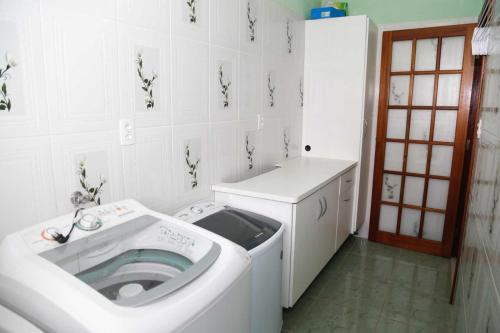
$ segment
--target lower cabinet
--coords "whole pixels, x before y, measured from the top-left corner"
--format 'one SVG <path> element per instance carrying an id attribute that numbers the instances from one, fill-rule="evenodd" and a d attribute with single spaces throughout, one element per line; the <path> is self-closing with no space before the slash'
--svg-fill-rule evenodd
<path id="1" fill-rule="evenodd" d="M 283 240 L 283 260 L 282 305 L 287 308 L 292 307 L 297 301 L 332 257 L 349 235 L 351 230 L 353 211 L 354 172 L 352 167 L 345 172 L 297 203 L 293 203 L 218 191 L 215 192 L 215 200 L 227 203 L 231 206 L 255 212 L 275 219 L 286 225 Z"/>
<path id="2" fill-rule="evenodd" d="M 291 292 L 290 303 L 293 305 L 331 258 L 335 251 L 338 203 L 339 181 L 335 180 L 293 206 L 293 217 L 294 225 L 292 233 L 292 260 L 291 269 L 292 273 L 290 279 Z"/>

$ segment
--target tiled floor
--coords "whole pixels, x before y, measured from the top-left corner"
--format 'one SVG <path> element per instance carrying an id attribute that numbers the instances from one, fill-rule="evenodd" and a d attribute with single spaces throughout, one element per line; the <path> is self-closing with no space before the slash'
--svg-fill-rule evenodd
<path id="1" fill-rule="evenodd" d="M 448 304 L 448 295 L 450 287 L 450 265 L 449 260 L 442 258 L 396 248 L 355 238 L 350 238 L 324 269 L 292 309 L 285 310 L 284 315 L 283 333 L 322 332 L 349 332 L 390 333 L 395 332 L 449 333 L 454 332 L 455 307 Z"/>

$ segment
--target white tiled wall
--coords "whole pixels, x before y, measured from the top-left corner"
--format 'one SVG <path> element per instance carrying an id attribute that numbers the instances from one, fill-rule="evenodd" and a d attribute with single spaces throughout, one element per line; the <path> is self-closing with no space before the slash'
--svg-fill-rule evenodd
<path id="1" fill-rule="evenodd" d="M 5 70 L 9 55 L 17 64 L 0 77 L 0 87 L 6 83 L 6 97 L 0 94 L 0 99 L 10 100 L 10 110 L 0 110 L 0 237 L 8 233 L 70 211 L 69 195 L 76 190 L 81 190 L 76 171 L 80 160 L 86 160 L 89 183 L 96 183 L 101 175 L 107 180 L 102 197 L 103 202 L 134 197 L 159 212 L 172 212 L 192 202 L 211 198 L 210 185 L 222 181 L 237 181 L 267 170 L 287 156 L 299 155 L 301 116 L 300 94 L 303 69 L 303 19 L 274 0 L 195 0 L 194 18 L 186 0 L 96 0 L 86 1 L 46 0 L 0 0 L 0 69 Z M 136 144 L 120 146 L 119 119 L 133 119 L 135 126 Z M 189 161 L 192 165 L 199 159 L 194 180 L 186 161 L 186 145 L 190 151 Z M 257 115 L 263 115 L 263 128 L 257 126 Z M 255 30 L 251 39 L 249 16 Z M 143 67 L 138 68 L 139 53 Z"/>

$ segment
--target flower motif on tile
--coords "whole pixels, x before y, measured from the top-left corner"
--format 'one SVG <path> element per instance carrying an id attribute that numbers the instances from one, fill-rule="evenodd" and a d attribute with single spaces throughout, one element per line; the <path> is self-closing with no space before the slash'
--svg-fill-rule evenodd
<path id="1" fill-rule="evenodd" d="M 189 145 L 185 145 L 185 158 L 186 164 L 188 168 L 188 173 L 191 177 L 191 188 L 193 189 L 197 187 L 198 185 L 198 179 L 197 170 L 199 165 L 200 159 L 198 158 L 193 164 L 190 160 L 190 149 Z"/>
<path id="2" fill-rule="evenodd" d="M 387 192 L 389 200 L 390 199 L 394 199 L 394 194 L 395 188 L 399 185 L 397 184 L 391 184 L 389 181 L 389 179 L 386 175 L 384 179 L 385 191 Z"/>
<path id="3" fill-rule="evenodd" d="M 290 20 L 287 20 L 286 25 L 287 45 L 288 43 L 288 53 L 291 54 L 292 52 L 292 45 L 293 35 L 291 31 Z"/>
<path id="4" fill-rule="evenodd" d="M 398 105 L 401 105 L 402 103 L 402 97 L 403 97 L 405 93 L 403 92 L 398 93 L 396 90 L 396 86 L 393 82 L 391 85 L 391 93 L 394 99 Z"/>
<path id="5" fill-rule="evenodd" d="M 189 22 L 193 24 L 195 24 L 197 23 L 197 19 L 196 8 L 197 0 L 187 0 L 186 3 L 189 9 Z"/>
<path id="6" fill-rule="evenodd" d="M 500 167 L 496 168 L 495 180 L 493 186 L 493 192 L 492 199 L 493 201 L 491 205 L 491 213 L 489 219 L 488 233 L 491 235 L 493 234 L 494 225 L 497 221 L 498 214 L 497 211 L 498 206 L 500 199 Z M 495 150 L 498 149 L 497 147 Z"/>
<path id="7" fill-rule="evenodd" d="M 430 42 L 434 50 L 437 51 L 438 43 L 437 39 L 431 39 Z"/>
<path id="8" fill-rule="evenodd" d="M 7 80 L 11 77 L 9 71 L 13 68 L 17 66 L 17 64 L 13 58 L 6 52 L 5 59 L 6 62 L 5 67 L 0 67 L 0 80 L 1 84 L 0 89 L 0 111 L 5 111 L 10 112 L 12 107 L 12 102 L 7 89 Z"/>
<path id="9" fill-rule="evenodd" d="M 224 108 L 228 108 L 230 104 L 230 94 L 229 96 L 230 91 L 229 89 L 231 85 L 231 81 L 229 79 L 225 82 L 224 78 L 223 65 L 219 65 L 218 76 L 219 83 L 220 87 L 220 91 L 222 96 L 222 103 Z"/>
<path id="10" fill-rule="evenodd" d="M 248 135 L 246 135 L 245 139 L 246 139 L 245 143 L 245 147 L 247 155 L 248 165 L 248 170 L 252 170 L 254 166 L 253 161 L 253 156 L 255 152 L 255 147 L 250 144 Z"/>
<path id="11" fill-rule="evenodd" d="M 247 13 L 249 38 L 250 42 L 254 42 L 255 40 L 255 25 L 257 21 L 257 19 L 254 15 L 254 17 L 252 17 L 251 9 L 251 5 L 249 0 L 247 3 Z"/>
<path id="12" fill-rule="evenodd" d="M 414 221 L 413 224 L 413 232 L 415 236 L 417 236 L 419 232 L 420 226 L 420 222 L 418 221 Z"/>
<path id="13" fill-rule="evenodd" d="M 142 51 L 138 51 L 136 59 L 137 69 L 138 76 L 141 82 L 141 89 L 144 91 L 145 95 L 144 101 L 147 109 L 153 109 L 155 105 L 153 94 L 153 88 L 155 80 L 158 78 L 158 75 L 153 72 L 151 78 L 147 78 L 144 73 L 143 68 L 143 60 Z"/>
<path id="14" fill-rule="evenodd" d="M 304 105 L 304 92 L 303 81 L 304 80 L 300 79 L 299 84 L 299 95 L 300 107 L 303 107 Z"/>
<path id="15" fill-rule="evenodd" d="M 268 73 L 267 78 L 267 82 L 269 101 L 269 105 L 270 107 L 274 107 L 275 106 L 274 95 L 276 87 L 276 86 L 272 84 L 271 79 L 271 73 Z"/>
<path id="16" fill-rule="evenodd" d="M 85 192 L 90 202 L 92 202 L 96 205 L 101 205 L 101 197 L 100 197 L 103 192 L 103 186 L 107 183 L 106 179 L 101 175 L 99 175 L 99 183 L 94 186 L 89 185 L 87 178 L 86 161 L 84 158 L 78 164 L 77 174 L 79 177 L 80 186 Z"/>
<path id="17" fill-rule="evenodd" d="M 284 150 L 284 154 L 286 159 L 290 158 L 289 157 L 289 149 L 290 139 L 288 133 L 288 129 L 284 129 L 283 134 L 283 141 L 284 147 L 283 145 Z"/>

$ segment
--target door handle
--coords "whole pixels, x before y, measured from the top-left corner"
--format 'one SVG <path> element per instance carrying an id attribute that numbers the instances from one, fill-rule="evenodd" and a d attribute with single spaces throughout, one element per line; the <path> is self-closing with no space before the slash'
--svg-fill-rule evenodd
<path id="1" fill-rule="evenodd" d="M 349 202 L 350 200 L 350 198 L 342 200 L 345 202 Z"/>
<path id="2" fill-rule="evenodd" d="M 322 198 L 318 199 L 320 206 L 320 210 L 319 214 L 317 218 L 317 221 L 319 221 L 323 215 L 323 203 L 321 199 Z"/>
<path id="3" fill-rule="evenodd" d="M 326 198 L 323 196 L 324 205 L 324 209 L 323 216 L 326 214 L 328 207 Z"/>
<path id="4" fill-rule="evenodd" d="M 348 179 L 347 181 L 346 179 L 346 183 L 351 183 L 352 181 L 352 179 Z"/>

